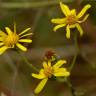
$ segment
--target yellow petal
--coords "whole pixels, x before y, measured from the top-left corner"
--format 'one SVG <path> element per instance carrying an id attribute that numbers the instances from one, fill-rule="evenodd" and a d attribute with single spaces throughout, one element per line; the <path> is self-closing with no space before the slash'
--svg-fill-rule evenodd
<path id="1" fill-rule="evenodd" d="M 44 75 L 44 77 L 46 77 L 45 74 L 44 73 L 44 69 L 41 69 L 39 74 L 42 75 Z"/>
<path id="2" fill-rule="evenodd" d="M 81 18 L 85 13 L 91 6 L 92 5 L 89 4 L 85 5 L 83 9 L 81 11 L 77 16 L 79 18 Z"/>
<path id="3" fill-rule="evenodd" d="M 84 20 L 78 21 L 78 23 L 82 23 L 87 20 L 87 19 L 89 16 L 89 14 L 85 15 L 86 16 L 82 19 Z"/>
<path id="4" fill-rule="evenodd" d="M 17 41 L 22 42 L 30 43 L 33 41 L 29 39 L 21 39 Z"/>
<path id="5" fill-rule="evenodd" d="M 70 71 L 69 73 L 66 68 L 59 68 L 55 70 L 54 71 L 54 76 L 69 76 L 70 75 Z"/>
<path id="6" fill-rule="evenodd" d="M 16 22 L 14 22 L 14 33 L 16 33 Z"/>
<path id="7" fill-rule="evenodd" d="M 27 51 L 27 48 L 20 44 L 21 43 L 16 43 L 16 46 L 22 50 L 23 51 Z"/>
<path id="8" fill-rule="evenodd" d="M 42 80 L 36 88 L 34 92 L 36 93 L 34 94 L 37 94 L 41 92 L 48 80 L 48 78 L 46 78 Z"/>
<path id="9" fill-rule="evenodd" d="M 60 28 L 65 26 L 67 24 L 62 24 L 55 26 L 53 30 L 56 32 L 56 30 Z"/>
<path id="10" fill-rule="evenodd" d="M 0 39 L 0 41 L 3 41 L 4 40 L 1 36 Z"/>
<path id="11" fill-rule="evenodd" d="M 70 72 L 66 71 L 65 72 L 61 73 L 63 72 L 59 73 L 55 73 L 54 76 L 58 77 L 62 77 L 62 76 L 66 77 L 70 76 Z"/>
<path id="12" fill-rule="evenodd" d="M 77 23 L 75 24 L 69 25 L 69 28 L 75 28 Z"/>
<path id="13" fill-rule="evenodd" d="M 36 74 L 32 73 L 32 77 L 39 79 L 44 79 L 45 77 L 45 75 L 41 74 L 43 75 L 39 74 Z"/>
<path id="14" fill-rule="evenodd" d="M 34 33 L 27 33 L 29 34 L 25 34 L 19 37 L 21 38 L 32 35 Z"/>
<path id="15" fill-rule="evenodd" d="M 65 16 L 68 16 L 70 14 L 70 10 L 69 7 L 61 2 L 60 1 L 60 5 L 61 9 Z"/>
<path id="16" fill-rule="evenodd" d="M 51 63 L 52 62 L 48 61 L 48 66 L 51 67 Z"/>
<path id="17" fill-rule="evenodd" d="M 52 19 L 51 22 L 54 23 L 58 24 L 62 24 L 66 23 L 66 18 L 59 18 L 55 19 Z"/>
<path id="18" fill-rule="evenodd" d="M 79 31 L 81 36 L 83 35 L 83 30 L 79 24 L 76 24 L 76 26 L 78 30 Z"/>
<path id="19" fill-rule="evenodd" d="M 74 9 L 72 9 L 70 13 L 70 15 L 72 15 L 76 16 L 76 10 Z"/>
<path id="20" fill-rule="evenodd" d="M 3 41 L 2 43 L 1 41 L 0 46 L 4 45 Z"/>
<path id="21" fill-rule="evenodd" d="M 1 29 L 0 32 L 0 36 L 6 36 L 6 35 Z"/>
<path id="22" fill-rule="evenodd" d="M 65 68 L 58 68 L 54 70 L 54 73 L 63 73 L 68 70 Z"/>
<path id="23" fill-rule="evenodd" d="M 9 27 L 5 27 L 5 29 L 9 36 L 10 35 L 13 33 Z"/>
<path id="24" fill-rule="evenodd" d="M 66 36 L 69 40 L 70 38 L 70 30 L 69 25 L 67 25 L 66 30 Z"/>
<path id="25" fill-rule="evenodd" d="M 46 62 L 43 62 L 43 67 L 46 68 L 48 67 Z"/>
<path id="26" fill-rule="evenodd" d="M 66 60 L 61 60 L 57 61 L 57 62 L 54 66 L 53 64 L 53 68 L 58 68 L 62 66 L 62 65 L 66 63 Z"/>
<path id="27" fill-rule="evenodd" d="M 4 46 L 0 48 L 0 55 L 4 53 L 8 48 L 7 46 Z"/>
<path id="28" fill-rule="evenodd" d="M 29 31 L 31 28 L 28 28 L 26 29 L 19 34 L 19 36 Z"/>

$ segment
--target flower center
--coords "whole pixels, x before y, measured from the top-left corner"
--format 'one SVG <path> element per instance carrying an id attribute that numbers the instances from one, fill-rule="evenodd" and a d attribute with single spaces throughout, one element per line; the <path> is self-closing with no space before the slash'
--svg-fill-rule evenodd
<path id="1" fill-rule="evenodd" d="M 45 77 L 51 78 L 53 73 L 53 71 L 52 67 L 49 67 L 48 65 L 48 67 L 44 69 L 44 74 L 47 76 Z"/>
<path id="2" fill-rule="evenodd" d="M 77 19 L 75 15 L 69 15 L 67 18 L 67 24 L 73 24 L 77 22 Z"/>
<path id="3" fill-rule="evenodd" d="M 11 47 L 15 47 L 14 46 L 18 41 L 19 37 L 16 33 L 12 33 L 14 34 L 8 35 L 4 38 L 4 44 L 7 46 L 13 48 Z"/>

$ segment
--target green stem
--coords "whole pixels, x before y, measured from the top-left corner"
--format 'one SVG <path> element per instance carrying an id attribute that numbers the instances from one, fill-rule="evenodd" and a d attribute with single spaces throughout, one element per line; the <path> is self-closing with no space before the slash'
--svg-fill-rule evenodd
<path id="1" fill-rule="evenodd" d="M 4 2 L 0 3 L 0 8 L 32 8 L 45 7 L 47 6 L 59 4 L 60 1 L 65 2 L 63 3 L 68 3 L 72 2 L 72 0 L 53 0 L 49 1 L 49 0 L 48 1 L 46 0 L 45 1 L 33 2 Z"/>
<path id="2" fill-rule="evenodd" d="M 70 67 L 69 68 L 70 72 L 71 72 L 76 62 L 77 57 L 80 50 L 79 49 L 77 39 L 77 32 L 74 37 L 74 40 L 76 52 L 73 58 L 73 60 Z M 72 96 L 76 96 L 75 93 L 75 91 L 70 80 L 67 80 L 67 83 L 71 91 L 72 95 Z"/>
<path id="3" fill-rule="evenodd" d="M 77 32 L 74 37 L 74 40 L 76 52 L 73 58 L 73 60 L 70 67 L 69 68 L 70 72 L 71 72 L 75 64 L 79 51 L 79 49 L 77 39 Z"/>
<path id="4" fill-rule="evenodd" d="M 29 62 L 25 56 L 19 51 L 17 51 L 21 57 L 23 59 L 21 60 L 25 60 L 24 61 L 29 67 L 38 72 L 39 70 L 34 66 L 33 65 L 33 64 Z"/>

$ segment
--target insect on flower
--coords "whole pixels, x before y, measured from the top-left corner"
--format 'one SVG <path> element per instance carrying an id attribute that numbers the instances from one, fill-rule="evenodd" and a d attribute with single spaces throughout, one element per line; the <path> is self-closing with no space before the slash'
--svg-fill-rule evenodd
<path id="1" fill-rule="evenodd" d="M 74 9 L 70 10 L 69 7 L 61 2 L 60 3 L 60 7 L 62 11 L 65 16 L 66 17 L 62 18 L 52 19 L 51 22 L 57 24 L 54 28 L 53 30 L 55 31 L 60 28 L 66 26 L 66 36 L 69 40 L 70 36 L 70 28 L 75 28 L 76 27 L 80 33 L 81 37 L 83 35 L 83 31 L 80 25 L 78 24 L 81 23 L 82 23 L 88 18 L 89 14 L 86 14 L 85 16 L 82 20 L 80 19 L 84 16 L 85 12 L 92 6 L 89 4 L 85 5 L 83 9 L 77 14 L 76 11 L 76 9 Z"/>
<path id="2" fill-rule="evenodd" d="M 69 70 L 68 72 L 66 68 L 61 67 L 62 65 L 66 63 L 66 61 L 64 60 L 58 60 L 52 67 L 51 61 L 45 62 L 43 62 L 43 67 L 45 67 L 41 69 L 39 73 L 40 74 L 36 74 L 32 73 L 32 75 L 33 77 L 38 79 L 42 79 L 38 86 L 37 86 L 35 90 L 35 94 L 39 94 L 37 93 L 41 92 L 48 80 L 49 79 L 53 77 L 53 76 L 58 77 L 68 77 L 70 74 Z"/>
<path id="3" fill-rule="evenodd" d="M 0 30 L 0 55 L 4 53 L 7 49 L 11 48 L 15 48 L 16 46 L 23 51 L 27 51 L 27 48 L 22 45 L 21 43 L 30 43 L 33 41 L 30 39 L 26 39 L 26 36 L 32 35 L 32 33 L 26 33 L 32 28 L 28 28 L 21 32 L 22 33 L 17 34 L 16 31 L 16 25 L 14 22 L 14 31 L 12 31 L 9 27 L 5 27 L 5 29 L 7 33 L 4 32 Z"/>

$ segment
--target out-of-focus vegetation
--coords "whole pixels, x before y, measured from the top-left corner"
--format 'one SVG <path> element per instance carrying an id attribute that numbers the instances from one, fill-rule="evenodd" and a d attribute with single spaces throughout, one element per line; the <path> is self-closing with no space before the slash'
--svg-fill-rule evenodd
<path id="1" fill-rule="evenodd" d="M 71 77 L 72 83 L 77 93 L 77 96 L 95 96 L 96 94 L 96 42 L 96 0 L 0 0 L 0 30 L 1 28 L 4 32 L 5 31 L 4 27 L 7 26 L 11 27 L 12 30 L 13 26 L 14 20 L 15 22 L 16 20 L 18 33 L 22 31 L 25 28 L 30 27 L 32 28 L 31 32 L 35 34 L 32 37 L 33 43 L 28 45 L 28 52 L 22 53 L 29 61 L 31 63 L 38 68 L 41 68 L 42 59 L 43 59 L 45 51 L 49 49 L 51 49 L 55 51 L 60 56 L 68 61 L 69 66 L 71 62 L 74 55 L 76 51 L 74 45 L 73 38 L 74 34 L 70 34 L 72 35 L 70 40 L 67 40 L 65 36 L 65 29 L 59 29 L 58 32 L 53 32 L 53 24 L 49 21 L 53 18 L 58 17 L 62 17 L 63 15 L 60 9 L 59 5 L 59 1 L 63 1 L 71 7 L 69 8 L 77 8 L 78 12 L 85 4 L 89 4 L 88 3 L 92 5 L 92 7 L 88 12 L 90 15 L 87 21 L 84 23 L 82 25 L 84 32 L 83 38 L 78 36 L 78 40 L 79 44 L 80 52 L 76 61 L 76 63 L 73 70 L 72 69 Z M 33 93 L 34 88 L 36 87 L 39 81 L 35 80 L 37 79 L 32 78 L 31 73 L 35 71 L 27 64 L 23 61 L 21 57 L 16 51 L 12 50 L 9 50 L 0 56 L 0 90 L 1 94 L 2 92 L 6 94 L 6 96 L 34 96 Z M 40 96 L 71 96 L 70 90 L 66 84 L 62 82 L 60 83 L 52 81 L 49 81 L 45 88 L 44 88 L 43 92 L 41 92 Z"/>

